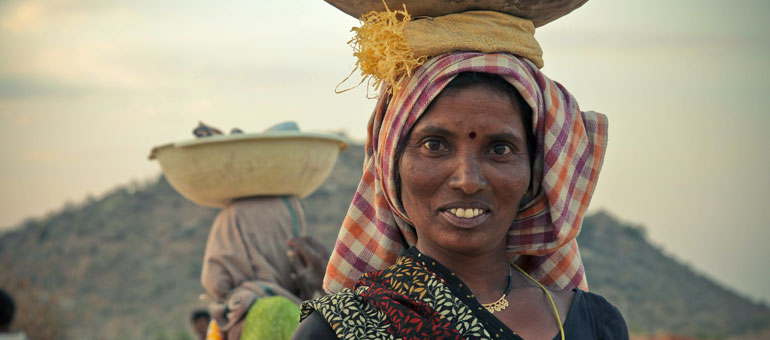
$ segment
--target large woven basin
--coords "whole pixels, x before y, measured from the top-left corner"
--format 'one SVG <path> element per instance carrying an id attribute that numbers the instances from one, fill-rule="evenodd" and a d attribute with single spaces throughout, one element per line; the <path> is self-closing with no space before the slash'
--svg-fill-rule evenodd
<path id="1" fill-rule="evenodd" d="M 235 198 L 263 195 L 294 195 L 301 198 L 309 195 L 318 188 L 329 175 L 340 151 L 344 150 L 348 145 L 344 138 L 329 134 L 281 131 L 250 134 L 224 135 L 214 136 L 163 145 L 153 148 L 149 158 L 158 160 L 163 172 L 171 185 L 183 196 L 199 205 L 217 207 L 225 206 Z"/>
<path id="2" fill-rule="evenodd" d="M 401 10 L 405 4 L 408 12 L 414 17 L 425 16 L 434 17 L 471 10 L 491 10 L 505 13 L 527 19 L 532 20 L 536 27 L 540 27 L 569 13 L 589 0 L 385 0 L 390 10 Z M 382 0 L 324 0 L 348 14 L 356 18 L 373 10 L 382 11 L 385 7 Z"/>

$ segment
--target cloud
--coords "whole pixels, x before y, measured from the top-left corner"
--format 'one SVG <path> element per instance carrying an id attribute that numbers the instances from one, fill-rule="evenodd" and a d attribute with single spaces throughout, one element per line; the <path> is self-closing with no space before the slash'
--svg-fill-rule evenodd
<path id="1" fill-rule="evenodd" d="M 45 8 L 42 2 L 34 1 L 20 3 L 16 6 L 5 16 L 0 19 L 0 27 L 1 29 L 13 32 L 18 32 L 27 31 L 35 27 L 39 26 L 44 15 Z"/>
<path id="2" fill-rule="evenodd" d="M 132 17 L 132 12 L 125 7 L 112 4 L 105 1 L 83 0 L 26 0 L 8 2 L 0 6 L 7 13 L 0 16 L 0 31 L 16 34 L 34 33 L 52 29 L 62 29 L 66 27 L 76 25 L 86 19 L 93 18 L 99 18 L 108 22 Z"/>
<path id="3" fill-rule="evenodd" d="M 96 88 L 90 88 L 82 86 L 64 83 L 50 78 L 20 77 L 16 77 L 0 76 L 0 98 L 4 99 L 23 98 L 41 96 L 77 96 L 92 93 L 99 90 Z"/>

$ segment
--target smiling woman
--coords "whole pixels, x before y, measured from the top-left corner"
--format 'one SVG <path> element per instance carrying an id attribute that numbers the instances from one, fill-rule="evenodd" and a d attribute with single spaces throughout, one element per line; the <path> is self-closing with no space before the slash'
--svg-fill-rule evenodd
<path id="1" fill-rule="evenodd" d="M 364 174 L 342 227 L 325 276 L 324 287 L 331 295 L 302 303 L 302 319 L 294 339 L 381 339 L 385 338 L 422 339 L 628 339 L 626 325 L 618 310 L 601 297 L 587 292 L 587 284 L 576 240 L 596 183 L 606 148 L 607 121 L 605 115 L 580 110 L 574 98 L 560 85 L 541 74 L 539 49 L 466 52 L 451 46 L 441 53 L 426 57 L 419 67 L 386 80 L 369 126 Z M 490 22 L 490 13 L 470 10 L 451 20 Z M 497 12 L 492 21 L 519 22 L 524 28 L 532 24 Z M 522 29 L 521 40 L 534 47 L 531 30 Z M 431 25 L 433 21 L 421 18 L 422 24 Z M 383 61 L 373 57 L 372 64 Z"/>
<path id="2" fill-rule="evenodd" d="M 345 287 L 335 294 L 303 304 L 304 321 L 299 327 L 294 339 L 314 338 L 380 338 L 389 336 L 422 338 L 591 339 L 627 339 L 626 324 L 617 309 L 601 297 L 584 291 L 587 287 L 575 239 L 599 171 L 606 135 L 606 118 L 600 114 L 579 111 L 572 97 L 525 61 L 511 55 L 462 52 L 435 57 L 419 70 L 401 93 L 380 100 L 371 133 L 366 166 L 372 172 L 365 174 L 347 217 L 327 271 L 326 288 L 333 291 L 338 281 Z M 579 214 L 559 216 L 564 208 Z M 387 257 L 400 247 L 402 251 L 390 261 Z M 354 284 L 351 280 L 359 269 L 363 273 Z M 367 269 L 385 259 L 384 267 Z M 488 72 L 475 72 L 486 62 Z M 560 132 L 550 137 L 544 127 Z"/>

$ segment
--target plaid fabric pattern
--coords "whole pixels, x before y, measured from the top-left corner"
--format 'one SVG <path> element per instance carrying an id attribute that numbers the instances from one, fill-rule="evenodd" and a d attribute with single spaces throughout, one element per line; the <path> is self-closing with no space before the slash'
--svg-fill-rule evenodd
<path id="1" fill-rule="evenodd" d="M 508 255 L 542 284 L 554 289 L 567 289 L 575 287 L 587 290 L 587 283 L 576 239 L 596 184 L 606 149 L 607 131 L 607 116 L 593 112 L 581 112 L 576 101 L 562 85 L 549 79 L 530 61 L 505 53 L 454 52 L 433 57 L 416 70 L 400 91 L 390 97 L 384 88 L 369 123 L 363 175 L 339 234 L 324 280 L 324 290 L 334 293 L 344 288 L 352 288 L 355 282 L 363 273 L 386 268 L 393 264 L 402 250 L 415 244 L 417 236 L 396 194 L 396 150 L 405 140 L 409 131 L 431 102 L 456 75 L 462 72 L 480 72 L 498 74 L 511 83 L 532 108 L 534 133 L 537 141 L 532 180 L 532 190 L 526 194 L 520 207 L 510 207 L 520 210 L 508 233 Z"/>

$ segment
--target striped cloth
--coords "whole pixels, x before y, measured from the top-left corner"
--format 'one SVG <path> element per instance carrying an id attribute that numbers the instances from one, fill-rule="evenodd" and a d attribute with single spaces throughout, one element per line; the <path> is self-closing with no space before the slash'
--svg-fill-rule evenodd
<path id="1" fill-rule="evenodd" d="M 559 84 L 546 77 L 531 61 L 505 53 L 453 52 L 432 57 L 422 65 L 397 93 L 391 97 L 383 90 L 369 123 L 364 173 L 342 226 L 326 272 L 324 288 L 329 294 L 352 286 L 363 273 L 384 269 L 393 264 L 402 250 L 415 245 L 417 236 L 396 194 L 396 152 L 398 145 L 406 142 L 406 136 L 430 103 L 457 74 L 463 72 L 481 72 L 501 75 L 515 87 L 532 109 L 534 134 L 537 141 L 531 189 L 523 199 L 518 214 L 508 233 L 507 252 L 516 263 L 549 288 L 558 290 L 578 287 L 587 291 L 587 283 L 576 239 L 596 184 L 606 148 L 607 130 L 607 116 L 593 112 L 581 112 L 575 99 Z"/>

